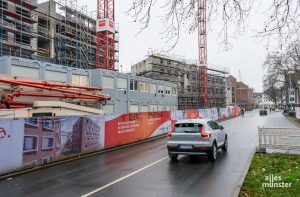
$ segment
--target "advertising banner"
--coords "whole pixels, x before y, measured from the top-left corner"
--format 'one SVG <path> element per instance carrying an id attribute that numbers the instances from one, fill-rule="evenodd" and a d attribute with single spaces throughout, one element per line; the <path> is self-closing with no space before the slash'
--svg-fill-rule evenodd
<path id="1" fill-rule="evenodd" d="M 210 109 L 200 109 L 201 118 L 206 119 L 212 119 L 212 110 Z"/>
<path id="2" fill-rule="evenodd" d="M 211 111 L 211 119 L 214 120 L 218 120 L 218 116 L 219 118 L 218 113 L 218 109 L 216 108 L 212 108 Z"/>
<path id="3" fill-rule="evenodd" d="M 171 122 L 171 112 L 151 112 L 147 113 L 133 113 L 121 115 L 111 120 L 105 121 L 105 148 L 109 148 L 125 144 L 132 143 L 137 141 L 146 139 L 151 136 L 156 135 L 162 132 L 166 132 L 170 131 Z"/>
<path id="4" fill-rule="evenodd" d="M 235 106 L 236 107 L 231 108 L 231 113 L 232 117 L 236 117 L 239 116 L 240 112 L 240 109 L 239 108 Z"/>
<path id="5" fill-rule="evenodd" d="M 220 120 L 224 120 L 228 118 L 229 117 L 228 110 L 227 108 L 220 108 L 219 111 L 219 118 Z"/>
<path id="6" fill-rule="evenodd" d="M 188 109 L 190 110 L 185 110 L 185 115 L 186 113 L 185 117 L 188 119 L 196 119 L 200 118 L 200 111 L 197 109 Z"/>
<path id="7" fill-rule="evenodd" d="M 10 171 L 12 171 L 22 166 L 23 142 L 24 132 L 24 119 L 0 119 L 0 173 L 4 173 Z"/>
<path id="8" fill-rule="evenodd" d="M 105 135 L 104 128 L 105 130 L 104 124 L 105 120 L 104 116 L 75 117 L 64 117 L 60 118 L 61 130 L 60 129 L 61 145 L 61 151 L 60 158 L 68 157 L 70 155 L 77 153 L 81 153 L 95 151 L 100 150 L 104 148 L 104 133 Z"/>

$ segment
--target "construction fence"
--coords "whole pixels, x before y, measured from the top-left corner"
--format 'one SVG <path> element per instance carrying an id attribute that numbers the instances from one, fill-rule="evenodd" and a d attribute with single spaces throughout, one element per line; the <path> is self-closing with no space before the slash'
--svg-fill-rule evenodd
<path id="1" fill-rule="evenodd" d="M 224 119 L 238 116 L 240 112 L 238 107 L 232 107 L 221 109 L 207 109 L 201 110 L 195 109 L 180 111 L 151 112 L 94 116 L 88 116 L 80 117 L 76 116 L 70 117 L 57 117 L 0 119 L 0 174 L 4 174 L 25 168 L 29 168 L 39 165 L 45 165 L 52 162 L 88 153 L 132 143 L 165 134 L 172 130 L 175 122 L 181 119 L 192 118 Z"/>

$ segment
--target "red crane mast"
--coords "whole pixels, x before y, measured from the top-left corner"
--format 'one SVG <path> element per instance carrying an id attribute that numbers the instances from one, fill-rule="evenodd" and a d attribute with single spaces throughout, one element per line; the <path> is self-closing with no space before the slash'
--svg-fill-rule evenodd
<path id="1" fill-rule="evenodd" d="M 97 0 L 97 23 L 96 32 L 97 36 L 96 49 L 96 68 L 101 68 L 109 70 L 115 70 L 115 17 L 114 4 L 114 0 Z"/>
<path id="2" fill-rule="evenodd" d="M 207 79 L 208 81 L 207 64 L 207 41 L 206 20 L 206 0 L 199 0 L 198 3 L 198 36 L 199 64 L 199 102 L 200 106 L 204 107 L 208 107 L 208 86 Z"/>

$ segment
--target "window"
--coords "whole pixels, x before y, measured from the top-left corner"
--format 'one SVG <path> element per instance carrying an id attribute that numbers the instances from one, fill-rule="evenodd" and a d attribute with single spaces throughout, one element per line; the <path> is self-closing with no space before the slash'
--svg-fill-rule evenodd
<path id="1" fill-rule="evenodd" d="M 177 89 L 173 87 L 172 90 L 172 95 L 177 95 Z"/>
<path id="2" fill-rule="evenodd" d="M 38 119 L 39 118 L 26 118 L 25 121 L 25 123 L 29 125 L 38 126 L 38 122 L 39 124 Z"/>
<path id="3" fill-rule="evenodd" d="M 53 130 L 54 128 L 54 120 L 47 118 L 45 118 L 44 123 L 44 128 Z"/>
<path id="4" fill-rule="evenodd" d="M 215 122 L 214 121 L 210 121 L 209 123 L 208 121 L 208 125 L 214 130 L 220 129 L 219 125 Z"/>
<path id="5" fill-rule="evenodd" d="M 49 81 L 62 82 L 66 83 L 67 81 L 67 74 L 65 72 L 53 71 L 47 70 L 45 73 L 45 79 Z"/>
<path id="6" fill-rule="evenodd" d="M 44 137 L 43 140 L 42 144 L 42 148 L 43 150 L 48 149 L 53 149 L 54 147 L 54 138 L 48 137 Z"/>
<path id="7" fill-rule="evenodd" d="M 138 105 L 130 105 L 130 113 L 132 113 L 139 112 Z"/>
<path id="8" fill-rule="evenodd" d="M 171 93 L 171 87 L 166 87 L 165 90 L 165 94 L 170 95 Z"/>
<path id="9" fill-rule="evenodd" d="M 200 129 L 201 131 L 202 126 L 201 124 L 191 123 L 181 123 L 179 124 L 175 124 L 175 127 L 174 132 L 177 133 L 199 133 Z"/>
<path id="10" fill-rule="evenodd" d="M 141 106 L 141 112 L 148 112 L 149 110 L 149 106 Z"/>
<path id="11" fill-rule="evenodd" d="M 36 151 L 37 150 L 37 146 L 38 138 L 37 136 L 24 136 L 24 140 L 23 149 L 24 152 Z"/>
<path id="12" fill-rule="evenodd" d="M 138 91 L 138 81 L 134 80 L 131 80 L 130 83 L 130 90 L 133 91 Z"/>
<path id="13" fill-rule="evenodd" d="M 103 79 L 103 88 L 110 89 L 114 89 L 114 78 L 112 77 L 108 77 L 104 76 Z"/>
<path id="14" fill-rule="evenodd" d="M 114 105 L 112 104 L 108 104 L 103 106 L 103 110 L 105 114 L 114 114 Z"/>
<path id="15" fill-rule="evenodd" d="M 171 65 L 171 60 L 167 60 L 167 64 L 170 65 Z"/>
<path id="16" fill-rule="evenodd" d="M 89 86 L 89 78 L 90 77 L 81 75 L 73 74 L 72 77 L 72 84 L 76 85 Z"/>
<path id="17" fill-rule="evenodd" d="M 164 86 L 162 85 L 158 85 L 158 94 L 163 94 L 164 92 Z"/>
<path id="18" fill-rule="evenodd" d="M 13 76 L 24 77 L 32 79 L 39 79 L 39 69 L 27 67 L 18 66 L 14 65 L 12 65 L 11 68 L 11 75 Z"/>
<path id="19" fill-rule="evenodd" d="M 149 84 L 146 82 L 142 81 L 141 83 L 140 81 L 140 91 L 143 92 L 149 92 Z"/>
<path id="20" fill-rule="evenodd" d="M 157 106 L 155 105 L 150 105 L 150 107 L 149 111 L 152 112 L 156 112 L 157 110 Z"/>
<path id="21" fill-rule="evenodd" d="M 48 156 L 50 157 L 46 157 L 42 159 L 42 163 L 43 165 L 49 163 L 54 160 L 54 156 Z"/>
<path id="22" fill-rule="evenodd" d="M 150 84 L 150 93 L 155 94 L 156 94 L 157 90 L 157 88 L 156 84 Z"/>
<path id="23" fill-rule="evenodd" d="M 127 90 L 127 86 L 128 88 L 127 83 L 127 79 L 125 78 L 118 78 L 117 84 L 118 88 L 119 89 L 123 89 Z"/>

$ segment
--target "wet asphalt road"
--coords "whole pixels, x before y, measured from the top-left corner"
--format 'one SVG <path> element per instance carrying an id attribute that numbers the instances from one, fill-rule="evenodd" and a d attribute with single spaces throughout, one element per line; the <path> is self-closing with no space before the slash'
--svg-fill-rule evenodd
<path id="1" fill-rule="evenodd" d="M 211 162 L 204 156 L 197 159 L 191 159 L 187 156 L 180 156 L 177 162 L 172 162 L 167 158 L 166 139 L 162 139 L 139 145 L 72 162 L 16 177 L 11 180 L 0 181 L 0 196 L 10 197 L 17 196 L 35 196 L 39 197 L 54 196 L 81 196 L 99 188 L 100 191 L 91 196 L 128 197 L 155 197 L 182 196 L 186 197 L 191 196 L 205 196 L 212 197 L 221 196 L 226 197 L 232 196 L 235 189 L 258 142 L 257 132 L 258 126 L 271 127 L 296 127 L 278 112 L 274 112 L 267 116 L 259 117 L 258 111 L 246 112 L 244 119 L 240 117 L 221 123 L 225 128 L 228 134 L 229 140 L 229 148 L 227 153 L 220 151 L 218 153 L 218 160 L 214 163 Z M 123 177 L 124 178 L 115 184 L 111 183 Z M 132 176 L 124 177 L 132 173 Z M 104 185 L 106 187 L 101 190 Z"/>

